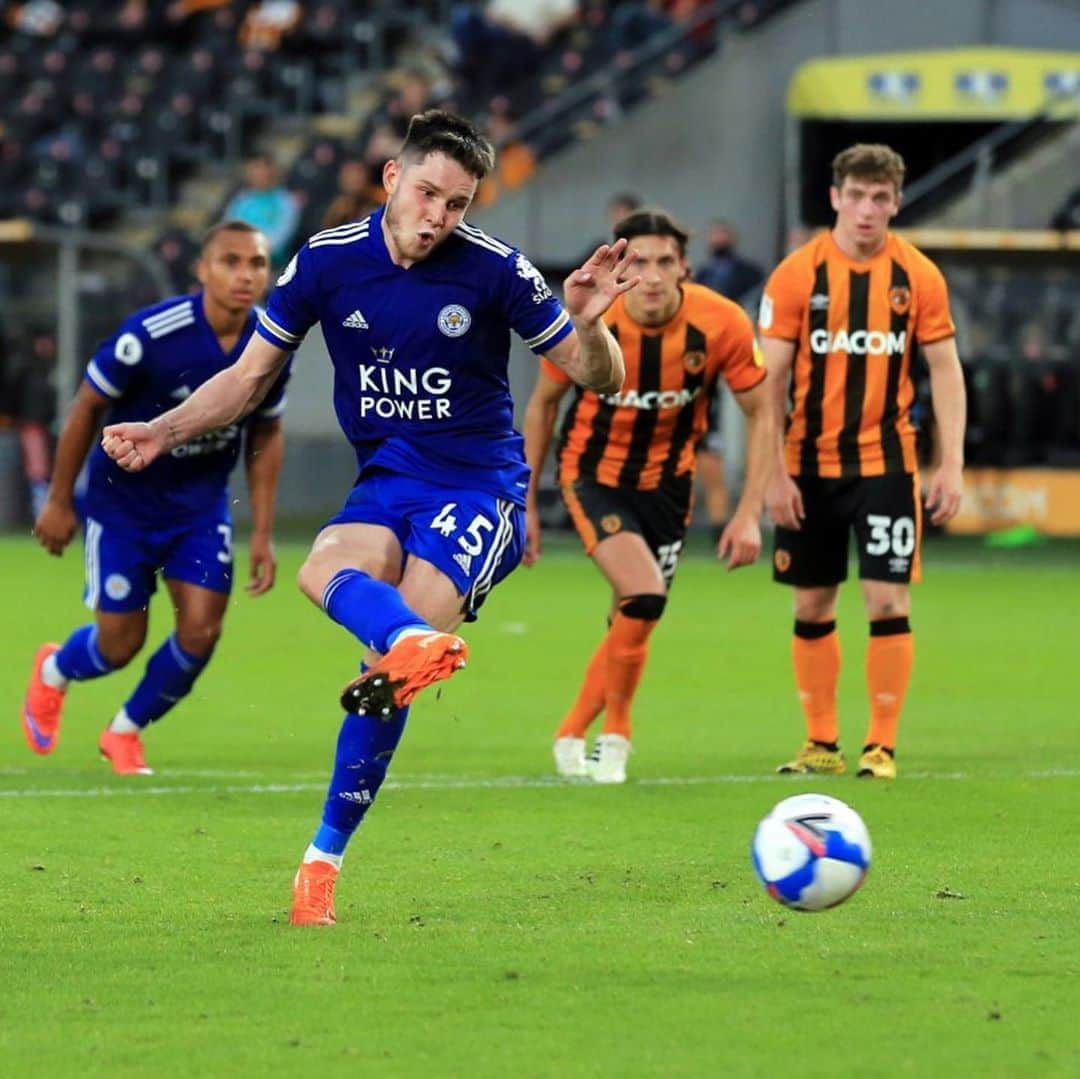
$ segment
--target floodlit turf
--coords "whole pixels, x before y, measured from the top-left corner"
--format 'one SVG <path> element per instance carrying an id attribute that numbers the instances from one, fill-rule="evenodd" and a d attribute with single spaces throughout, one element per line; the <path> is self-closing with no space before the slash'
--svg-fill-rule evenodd
<path id="1" fill-rule="evenodd" d="M 596 570 L 566 545 L 497 589 L 470 637 L 473 661 L 441 694 L 421 696 L 383 794 L 345 861 L 334 930 L 294 930 L 285 923 L 291 876 L 317 821 L 338 722 L 335 700 L 356 659 L 346 635 L 301 598 L 292 585 L 302 546 L 283 546 L 280 587 L 259 601 L 237 592 L 219 654 L 189 700 L 146 737 L 155 777 L 118 779 L 96 757 L 96 737 L 139 674 L 138 667 L 72 690 L 58 752 L 40 760 L 25 749 L 18 719 L 26 672 L 38 642 L 61 638 L 81 621 L 79 553 L 54 562 L 24 539 L 0 540 L 4 595 L 0 801 L 4 856 L 0 866 L 0 1060 L 7 1075 L 469 1075 L 1041 1075 L 1080 1074 L 1080 645 L 1080 547 L 988 552 L 979 545 L 929 544 L 926 583 L 916 590 L 917 667 L 902 734 L 899 781 L 889 786 L 842 777 L 804 781 L 770 774 L 802 739 L 789 667 L 790 599 L 760 567 L 728 576 L 699 552 L 685 561 L 640 694 L 630 782 L 620 789 L 558 784 L 550 777 L 550 737 L 602 628 L 606 597 Z M 768 899 L 752 878 L 747 848 L 757 819 L 787 793 L 816 789 L 849 800 L 867 820 L 876 854 L 867 885 L 846 905 L 820 915 L 787 912 Z M 854 585 L 841 606 L 843 739 L 851 759 L 865 734 L 862 668 L 866 627 Z M 151 637 L 164 635 L 167 616 L 159 594 Z"/>

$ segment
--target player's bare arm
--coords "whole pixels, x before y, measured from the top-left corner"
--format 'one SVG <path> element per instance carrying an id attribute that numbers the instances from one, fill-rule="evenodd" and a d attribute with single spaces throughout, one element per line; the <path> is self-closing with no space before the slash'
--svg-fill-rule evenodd
<path id="1" fill-rule="evenodd" d="M 547 354 L 547 358 L 560 367 L 578 384 L 599 393 L 614 393 L 621 387 L 626 373 L 620 348 L 601 318 L 617 297 L 635 287 L 640 281 L 640 275 L 627 276 L 635 255 L 623 239 L 611 245 L 601 245 L 581 267 L 570 274 L 564 281 L 564 305 L 574 324 L 575 332 L 567 336 Z"/>
<path id="2" fill-rule="evenodd" d="M 538 506 L 538 487 L 541 473 L 548 454 L 560 402 L 568 389 L 568 385 L 557 381 L 541 370 L 525 411 L 523 427 L 526 459 L 531 472 L 527 498 L 526 548 L 523 558 L 523 565 L 529 566 L 535 563 L 541 552 L 541 533 Z"/>
<path id="3" fill-rule="evenodd" d="M 74 485 L 110 403 L 88 384 L 82 383 L 66 419 L 58 441 L 53 472 L 46 502 L 34 524 L 34 535 L 50 554 L 59 556 L 75 535 L 78 525 L 78 520 L 74 505 Z"/>
<path id="4" fill-rule="evenodd" d="M 963 487 L 962 477 L 964 436 L 966 421 L 966 397 L 962 370 L 957 351 L 955 338 L 951 337 L 922 346 L 930 372 L 931 390 L 939 441 L 940 463 L 928 486 L 926 501 L 932 523 L 941 525 L 954 517 L 959 510 Z"/>
<path id="5" fill-rule="evenodd" d="M 272 540 L 273 521 L 279 475 L 284 455 L 284 438 L 283 425 L 279 419 L 253 423 L 248 433 L 245 448 L 246 476 L 251 507 L 252 529 L 249 542 L 250 554 L 249 580 L 245 590 L 255 597 L 267 593 L 274 585 L 276 573 L 276 557 Z"/>
<path id="6" fill-rule="evenodd" d="M 766 483 L 765 504 L 770 517 L 775 524 L 798 531 L 805 514 L 801 493 L 787 471 L 784 460 L 783 447 L 784 420 L 786 415 L 788 391 L 796 349 L 796 342 L 778 338 L 762 337 L 760 346 L 768 373 L 765 384 L 772 413 L 772 462 Z"/>
<path id="7" fill-rule="evenodd" d="M 236 363 L 205 382 L 178 406 L 147 422 L 107 425 L 102 434 L 102 449 L 127 471 L 141 471 L 160 456 L 198 436 L 225 426 L 250 414 L 264 398 L 285 365 L 288 353 L 255 334 Z"/>
<path id="8" fill-rule="evenodd" d="M 768 480 L 776 460 L 776 425 L 773 399 L 767 378 L 756 386 L 735 395 L 736 401 L 747 420 L 746 459 L 747 463 L 742 495 L 731 520 L 722 533 L 717 548 L 717 556 L 726 562 L 729 570 L 754 563 L 760 553 L 762 543 L 760 521 Z"/>

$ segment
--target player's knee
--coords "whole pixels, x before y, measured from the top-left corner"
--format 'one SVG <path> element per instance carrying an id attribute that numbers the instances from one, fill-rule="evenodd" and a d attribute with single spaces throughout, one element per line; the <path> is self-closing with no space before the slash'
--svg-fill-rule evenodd
<path id="1" fill-rule="evenodd" d="M 666 606 L 667 598 L 665 594 L 639 594 L 624 598 L 619 605 L 619 612 L 626 617 L 647 621 L 658 621 L 661 617 Z"/>
<path id="2" fill-rule="evenodd" d="M 835 589 L 812 589 L 805 592 L 797 592 L 795 600 L 795 619 L 804 622 L 820 623 L 835 618 L 836 604 L 837 595 Z"/>
<path id="3" fill-rule="evenodd" d="M 886 599 L 878 601 L 867 603 L 868 620 L 872 622 L 902 618 L 907 617 L 910 613 L 909 604 L 905 602 L 891 599 Z"/>
<path id="4" fill-rule="evenodd" d="M 223 629 L 223 622 L 218 619 L 207 622 L 181 626 L 177 631 L 176 637 L 179 647 L 187 654 L 204 658 L 209 656 L 213 651 L 221 637 Z"/>
<path id="5" fill-rule="evenodd" d="M 297 583 L 302 593 L 315 603 L 321 605 L 323 592 L 329 580 L 325 568 L 319 564 L 319 560 L 309 555 L 300 568 L 297 575 Z"/>

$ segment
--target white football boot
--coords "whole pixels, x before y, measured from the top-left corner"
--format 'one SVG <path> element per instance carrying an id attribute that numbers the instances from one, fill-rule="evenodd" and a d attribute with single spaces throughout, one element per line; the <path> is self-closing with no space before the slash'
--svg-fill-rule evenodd
<path id="1" fill-rule="evenodd" d="M 587 775 L 596 783 L 607 784 L 620 784 L 626 782 L 626 763 L 631 750 L 630 740 L 619 734 L 610 733 L 598 735 L 593 751 L 586 762 Z"/>
<path id="2" fill-rule="evenodd" d="M 564 778 L 583 778 L 587 776 L 584 738 L 560 737 L 553 742 L 553 752 L 557 774 Z"/>

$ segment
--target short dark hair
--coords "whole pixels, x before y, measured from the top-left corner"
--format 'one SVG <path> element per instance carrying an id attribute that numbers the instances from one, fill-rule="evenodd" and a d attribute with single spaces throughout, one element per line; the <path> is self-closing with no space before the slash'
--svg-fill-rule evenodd
<path id="1" fill-rule="evenodd" d="M 480 181 L 494 169 L 495 154 L 492 144 L 469 120 L 441 109 L 429 109 L 412 117 L 397 157 L 420 161 L 434 153 L 441 153 L 458 163 L 465 171 Z"/>
<path id="2" fill-rule="evenodd" d="M 901 155 L 885 144 L 869 144 L 857 143 L 836 154 L 832 162 L 833 183 L 838 189 L 842 187 L 845 179 L 850 177 L 869 182 L 892 183 L 898 193 L 902 189 L 905 172 L 905 163 Z"/>
<path id="3" fill-rule="evenodd" d="M 646 235 L 669 236 L 676 240 L 680 255 L 685 256 L 691 233 L 666 211 L 658 208 L 645 208 L 633 211 L 621 219 L 614 229 L 614 239 L 632 240 L 637 237 Z"/>
<path id="4" fill-rule="evenodd" d="M 214 239 L 223 232 L 257 233 L 262 235 L 261 230 L 245 221 L 238 219 L 228 219 L 212 225 L 203 235 L 200 244 L 200 252 L 205 252 Z"/>

